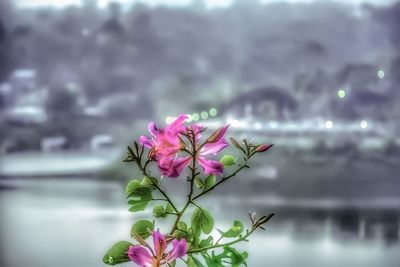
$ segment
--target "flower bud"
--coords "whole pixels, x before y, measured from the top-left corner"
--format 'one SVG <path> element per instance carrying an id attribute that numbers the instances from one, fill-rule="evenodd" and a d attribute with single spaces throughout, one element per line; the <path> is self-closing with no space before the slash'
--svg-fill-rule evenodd
<path id="1" fill-rule="evenodd" d="M 220 163 L 221 163 L 225 166 L 229 166 L 235 164 L 237 159 L 234 157 L 230 155 L 225 155 L 220 159 Z"/>
<path id="2" fill-rule="evenodd" d="M 229 125 L 228 125 L 226 126 L 225 126 L 221 128 L 216 131 L 208 138 L 206 142 L 209 143 L 214 143 L 220 140 L 225 134 Z"/>
<path id="3" fill-rule="evenodd" d="M 257 147 L 255 151 L 258 152 L 264 152 L 270 149 L 273 145 L 274 144 L 267 144 L 269 145 L 263 144 L 265 145 L 261 145 Z"/>
<path id="4" fill-rule="evenodd" d="M 230 137 L 230 139 L 233 145 L 238 148 L 241 149 L 242 149 L 241 145 L 232 137 Z"/>

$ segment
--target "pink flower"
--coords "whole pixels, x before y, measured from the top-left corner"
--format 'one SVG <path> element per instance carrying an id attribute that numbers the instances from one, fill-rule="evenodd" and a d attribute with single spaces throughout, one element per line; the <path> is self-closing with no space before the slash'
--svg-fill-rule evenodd
<path id="1" fill-rule="evenodd" d="M 197 146 L 196 150 L 197 149 L 201 149 L 197 152 L 196 159 L 197 161 L 202 168 L 205 174 L 212 175 L 222 175 L 224 167 L 223 164 L 218 161 L 214 160 L 210 160 L 206 159 L 206 156 L 215 155 L 229 145 L 225 140 L 224 136 L 229 126 L 228 125 L 219 129 L 213 134 L 207 140 L 203 146 Z M 201 137 L 201 132 L 205 129 L 201 126 L 197 125 L 193 125 L 188 128 L 188 132 L 192 132 L 197 143 Z M 190 163 L 191 157 L 186 157 L 181 160 L 179 167 L 183 169 Z"/>
<path id="2" fill-rule="evenodd" d="M 153 232 L 152 238 L 153 236 L 154 251 L 148 244 L 147 246 L 141 245 L 134 246 L 130 246 L 128 250 L 128 257 L 135 263 L 141 267 L 159 267 L 185 255 L 187 251 L 187 244 L 185 239 L 178 240 L 176 239 L 172 240 L 172 248 L 170 251 L 166 252 L 168 245 L 166 239 L 158 230 Z"/>
<path id="3" fill-rule="evenodd" d="M 162 156 L 172 156 L 176 154 L 180 150 L 181 146 L 180 142 L 179 135 L 185 131 L 184 123 L 187 118 L 187 115 L 182 114 L 170 124 L 163 129 L 158 129 L 154 122 L 149 123 L 148 129 L 152 137 L 150 138 L 145 136 L 141 136 L 139 140 L 141 144 L 150 149 L 151 149 L 156 158 Z"/>
<path id="4" fill-rule="evenodd" d="M 186 130 L 184 126 L 184 123 L 187 118 L 187 115 L 182 114 L 170 124 L 163 129 L 158 129 L 154 122 L 149 123 L 148 129 L 151 135 L 151 138 L 145 136 L 141 136 L 139 140 L 141 144 L 150 149 L 149 157 L 156 160 L 161 171 L 163 175 L 171 177 L 177 177 L 186 165 L 185 164 L 187 160 L 182 158 L 176 158 L 177 153 L 181 150 L 181 141 L 179 135 L 185 132 Z"/>
<path id="5" fill-rule="evenodd" d="M 198 162 L 202 168 L 204 172 L 209 175 L 211 174 L 218 175 L 222 174 L 224 168 L 223 164 L 218 161 L 212 160 L 208 160 L 205 156 L 211 155 L 215 155 L 222 150 L 228 146 L 228 144 L 225 140 L 224 137 L 229 125 L 221 128 L 214 133 L 207 141 L 204 146 L 200 149 L 199 154 L 197 157 Z"/>

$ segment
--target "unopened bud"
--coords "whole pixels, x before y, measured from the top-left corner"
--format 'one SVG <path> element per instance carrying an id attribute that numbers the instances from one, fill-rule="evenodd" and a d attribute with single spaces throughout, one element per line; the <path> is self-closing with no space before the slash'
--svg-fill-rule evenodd
<path id="1" fill-rule="evenodd" d="M 272 147 L 273 147 L 273 144 L 270 144 L 266 145 L 261 145 L 257 147 L 255 151 L 258 152 L 264 152 L 268 150 Z"/>
<path id="2" fill-rule="evenodd" d="M 229 166 L 235 164 L 237 159 L 234 157 L 230 155 L 225 155 L 220 159 L 220 163 L 221 163 L 225 166 Z"/>
<path id="3" fill-rule="evenodd" d="M 241 145 L 232 137 L 230 137 L 230 139 L 233 145 L 238 148 L 241 149 L 242 149 Z"/>
<path id="4" fill-rule="evenodd" d="M 214 143 L 220 140 L 225 134 L 229 126 L 230 125 L 228 125 L 221 128 L 216 131 L 208 138 L 206 142 L 209 143 Z"/>

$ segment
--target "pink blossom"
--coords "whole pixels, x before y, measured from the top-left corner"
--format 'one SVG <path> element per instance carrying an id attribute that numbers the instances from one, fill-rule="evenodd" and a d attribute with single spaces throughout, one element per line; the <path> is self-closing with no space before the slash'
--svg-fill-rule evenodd
<path id="1" fill-rule="evenodd" d="M 202 168 L 204 172 L 209 175 L 211 174 L 218 175 L 222 174 L 224 166 L 219 161 L 206 159 L 206 156 L 211 155 L 215 155 L 228 146 L 228 144 L 225 140 L 224 137 L 229 125 L 223 127 L 218 130 L 211 136 L 212 140 L 208 139 L 209 141 L 205 143 L 205 145 L 201 148 L 197 157 L 198 162 Z"/>
<path id="2" fill-rule="evenodd" d="M 214 160 L 210 160 L 206 158 L 206 156 L 215 155 L 229 145 L 225 140 L 224 137 L 229 125 L 228 125 L 219 129 L 206 141 L 204 145 L 195 147 L 200 150 L 197 152 L 196 159 L 199 164 L 202 168 L 205 174 L 212 175 L 222 175 L 224 167 L 223 164 L 218 161 Z M 205 129 L 200 126 L 195 124 L 188 127 L 188 132 L 192 132 L 197 143 L 201 137 L 201 132 Z M 183 168 L 190 164 L 190 157 L 183 159 L 181 163 L 186 165 Z"/>
<path id="3" fill-rule="evenodd" d="M 155 159 L 162 174 L 171 177 L 177 177 L 182 170 L 187 166 L 188 158 L 177 158 L 176 155 L 181 149 L 181 141 L 179 135 L 185 132 L 184 122 L 187 118 L 187 115 L 182 114 L 170 124 L 163 129 L 157 128 L 154 122 L 151 122 L 148 127 L 151 137 L 141 136 L 139 140 L 141 144 L 150 149 L 149 156 L 151 159 Z"/>
<path id="4" fill-rule="evenodd" d="M 172 156 L 176 154 L 180 150 L 181 146 L 180 142 L 179 135 L 185 131 L 184 123 L 187 118 L 187 115 L 182 114 L 170 124 L 163 129 L 157 128 L 154 122 L 149 123 L 148 129 L 151 135 L 151 139 L 145 136 L 141 136 L 139 140 L 144 146 L 152 150 L 156 158 L 162 156 Z"/>
<path id="5" fill-rule="evenodd" d="M 178 240 L 176 239 L 172 240 L 172 248 L 167 252 L 166 252 L 168 245 L 166 239 L 158 230 L 153 232 L 152 236 L 153 238 L 153 249 L 148 245 L 146 246 L 142 245 L 130 246 L 128 250 L 128 257 L 136 264 L 141 267 L 159 267 L 187 254 L 187 244 L 185 239 Z"/>

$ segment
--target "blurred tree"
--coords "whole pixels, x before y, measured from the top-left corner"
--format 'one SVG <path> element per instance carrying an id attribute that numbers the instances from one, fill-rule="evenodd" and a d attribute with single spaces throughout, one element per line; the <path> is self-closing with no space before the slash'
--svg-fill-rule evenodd
<path id="1" fill-rule="evenodd" d="M 9 36 L 5 25 L 1 19 L 1 14 L 0 17 L 0 83 L 7 78 L 9 74 L 13 67 L 11 55 L 11 46 Z M 0 8 L 1 10 L 1 5 Z"/>
<path id="2" fill-rule="evenodd" d="M 79 113 L 80 109 L 78 103 L 78 99 L 77 94 L 73 91 L 63 86 L 59 86 L 52 88 L 49 92 L 46 103 L 46 110 L 51 117 L 57 119 L 60 117 L 67 117 Z"/>

